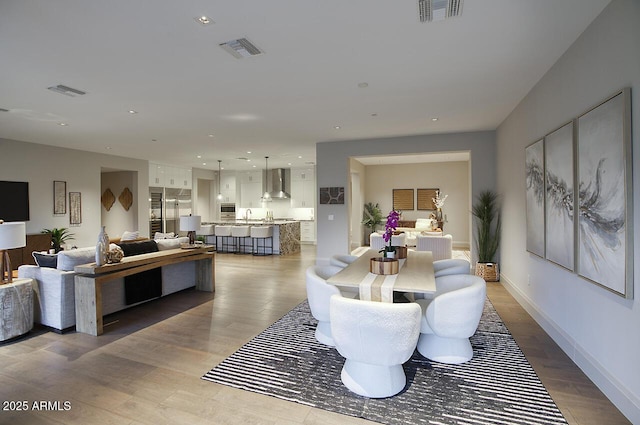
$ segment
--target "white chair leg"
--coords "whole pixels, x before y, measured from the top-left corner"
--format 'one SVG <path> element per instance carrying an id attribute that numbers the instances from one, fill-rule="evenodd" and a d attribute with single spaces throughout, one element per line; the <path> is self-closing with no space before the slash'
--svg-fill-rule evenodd
<path id="1" fill-rule="evenodd" d="M 420 335 L 417 346 L 418 352 L 426 358 L 437 362 L 451 364 L 458 364 L 466 362 L 472 359 L 473 355 L 473 350 L 468 338 L 448 338 L 440 337 L 434 334 L 423 334 Z"/>
<path id="2" fill-rule="evenodd" d="M 330 322 L 324 321 L 318 321 L 318 324 L 316 328 L 315 335 L 317 341 L 323 344 L 333 347 L 335 346 L 332 335 L 331 330 Z"/>
<path id="3" fill-rule="evenodd" d="M 389 397 L 399 393 L 403 390 L 406 384 L 406 377 L 402 365 L 385 366 L 377 365 L 373 365 L 346 359 L 341 374 L 341 379 L 344 385 L 350 390 L 357 394 L 371 398 L 380 398 Z"/>

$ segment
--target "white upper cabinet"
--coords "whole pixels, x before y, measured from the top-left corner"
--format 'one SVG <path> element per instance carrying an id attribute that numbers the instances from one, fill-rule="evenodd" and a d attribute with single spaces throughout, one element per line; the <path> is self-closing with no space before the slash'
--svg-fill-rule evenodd
<path id="1" fill-rule="evenodd" d="M 187 168 L 183 168 L 154 163 L 149 163 L 149 186 L 158 187 L 192 189 L 192 170 Z"/>
<path id="2" fill-rule="evenodd" d="M 263 187 L 262 176 L 262 171 L 249 171 L 240 173 L 239 177 L 240 183 L 240 208 L 256 208 L 261 206 L 261 200 Z"/>
<path id="3" fill-rule="evenodd" d="M 220 193 L 222 194 L 222 198 L 221 202 L 226 203 L 236 203 L 236 171 L 222 171 L 220 179 Z"/>
<path id="4" fill-rule="evenodd" d="M 297 208 L 315 208 L 315 169 L 310 167 L 308 168 L 291 168 L 291 187 L 292 207 Z"/>

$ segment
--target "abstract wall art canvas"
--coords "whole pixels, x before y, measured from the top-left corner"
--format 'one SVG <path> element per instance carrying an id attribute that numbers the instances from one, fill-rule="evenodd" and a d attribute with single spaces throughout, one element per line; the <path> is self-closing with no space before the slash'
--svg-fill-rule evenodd
<path id="1" fill-rule="evenodd" d="M 547 259 L 570 270 L 574 270 L 574 193 L 574 158 L 573 121 L 551 133 L 545 137 L 545 233 L 545 254 Z"/>
<path id="2" fill-rule="evenodd" d="M 544 155 L 544 141 L 540 140 L 526 147 L 525 154 L 526 196 L 526 243 L 527 251 L 544 258 Z"/>
<path id="3" fill-rule="evenodd" d="M 578 200 L 578 251 L 577 274 L 626 298 L 633 298 L 632 239 L 631 224 L 632 222 L 631 159 L 630 89 L 625 89 L 579 117 L 577 121 L 578 145 L 577 177 L 579 195 Z"/>

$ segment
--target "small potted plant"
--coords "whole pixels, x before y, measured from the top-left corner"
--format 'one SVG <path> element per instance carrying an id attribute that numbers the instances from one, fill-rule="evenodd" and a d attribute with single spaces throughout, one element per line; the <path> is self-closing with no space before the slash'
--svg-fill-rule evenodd
<path id="1" fill-rule="evenodd" d="M 46 233 L 50 234 L 51 238 L 51 246 L 57 254 L 61 249 L 61 247 L 66 241 L 74 239 L 74 234 L 70 233 L 69 229 L 65 228 L 54 228 L 52 229 L 43 229 L 40 233 Z"/>
<path id="2" fill-rule="evenodd" d="M 494 262 L 495 257 L 498 249 L 500 240 L 501 220 L 498 200 L 499 196 L 494 191 L 483 191 L 478 195 L 477 199 L 472 208 L 472 213 L 476 220 L 477 225 L 476 232 L 476 243 L 478 255 L 478 261 L 476 264 L 476 275 L 482 277 L 487 281 L 499 281 L 498 263 Z"/>

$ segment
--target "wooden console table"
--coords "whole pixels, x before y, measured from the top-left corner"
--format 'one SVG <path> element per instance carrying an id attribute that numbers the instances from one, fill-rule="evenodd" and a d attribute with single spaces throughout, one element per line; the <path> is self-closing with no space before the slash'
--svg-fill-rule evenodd
<path id="1" fill-rule="evenodd" d="M 187 249 L 174 249 L 143 254 L 123 258 L 121 262 L 99 266 L 94 263 L 76 266 L 74 270 L 77 274 L 75 278 L 75 297 L 76 331 L 86 333 L 96 336 L 103 334 L 102 293 L 102 284 L 108 281 L 163 266 L 184 262 L 192 261 L 196 262 L 196 289 L 202 291 L 213 292 L 215 288 L 215 253 L 209 251 L 210 247 L 204 246 L 203 248 Z"/>

